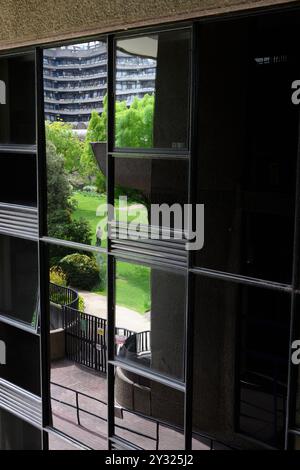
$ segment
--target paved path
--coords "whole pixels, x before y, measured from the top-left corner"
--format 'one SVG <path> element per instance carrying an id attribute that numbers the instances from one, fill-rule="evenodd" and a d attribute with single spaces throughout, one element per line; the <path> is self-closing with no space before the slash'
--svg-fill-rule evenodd
<path id="1" fill-rule="evenodd" d="M 107 422 L 89 415 L 83 412 L 80 413 L 81 427 L 77 422 L 76 410 L 52 399 L 53 427 L 94 449 L 107 449 Z M 51 381 L 84 393 L 107 403 L 107 386 L 106 377 L 87 368 L 78 365 L 66 360 L 52 362 L 51 371 Z M 143 418 L 124 411 L 123 420 L 116 416 L 116 424 L 127 428 L 127 431 L 116 428 L 116 434 L 145 449 L 150 450 L 155 450 L 155 442 L 149 438 L 138 436 L 129 430 L 136 431 L 152 437 L 156 436 L 156 425 Z M 184 445 L 184 438 L 183 434 L 164 426 L 160 426 L 160 450 L 182 450 Z M 80 395 L 79 400 L 80 407 L 104 418 L 108 417 L 106 405 Z M 75 405 L 75 393 L 52 384 L 51 391 L 51 397 Z M 65 450 L 72 448 L 69 444 L 55 437 L 50 438 L 50 449 L 54 450 L 58 449 Z M 196 440 L 193 449 L 208 449 L 205 445 Z"/>
<path id="2" fill-rule="evenodd" d="M 141 314 L 133 310 L 123 307 L 116 305 L 116 326 L 121 328 L 125 328 L 135 332 L 139 332 L 146 331 L 151 329 L 151 316 L 150 312 L 144 313 L 146 314 Z M 106 296 L 101 295 L 94 293 L 86 291 L 79 291 L 79 294 L 83 297 L 85 305 L 85 312 L 92 315 L 103 318 L 107 319 L 107 300 Z"/>

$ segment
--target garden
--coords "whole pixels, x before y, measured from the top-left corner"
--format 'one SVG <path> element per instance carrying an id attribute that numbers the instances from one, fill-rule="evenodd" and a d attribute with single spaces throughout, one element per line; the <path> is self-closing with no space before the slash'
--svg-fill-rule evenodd
<path id="1" fill-rule="evenodd" d="M 104 208 L 106 207 L 106 184 L 105 177 L 96 161 L 90 142 L 106 142 L 107 103 L 105 98 L 103 111 L 100 115 L 96 111 L 92 112 L 85 139 L 83 142 L 73 130 L 71 124 L 60 121 L 46 123 L 48 206 L 48 236 L 83 244 L 106 247 L 106 216 Z M 81 290 L 85 290 L 106 296 L 106 256 L 102 254 L 95 254 L 53 244 L 49 250 L 50 281 L 62 285 L 68 285 Z M 116 145 L 120 147 L 150 147 L 152 143 L 154 97 L 146 94 L 143 99 L 135 99 L 129 108 L 125 101 L 116 104 Z M 150 310 L 151 289 L 150 284 L 150 268 L 143 266 L 118 261 L 116 277 L 117 304 L 131 309 L 141 314 Z M 140 208 L 138 219 L 138 223 L 147 223 L 148 219 L 146 201 L 143 208 L 141 195 L 123 188 L 116 187 L 115 215 L 118 220 L 120 210 L 125 210 L 119 207 L 117 198 L 119 193 L 128 195 L 128 219 L 136 218 L 134 211 L 138 203 Z M 81 301 L 81 309 L 85 308 Z"/>

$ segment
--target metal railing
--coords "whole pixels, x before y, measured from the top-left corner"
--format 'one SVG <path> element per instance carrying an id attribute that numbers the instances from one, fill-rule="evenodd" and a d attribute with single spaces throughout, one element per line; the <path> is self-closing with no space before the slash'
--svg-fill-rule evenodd
<path id="1" fill-rule="evenodd" d="M 90 411 L 80 407 L 80 403 L 79 400 L 80 396 L 87 398 L 93 401 L 101 404 L 107 407 L 107 402 L 66 386 L 52 382 L 51 381 L 51 385 L 67 390 L 75 394 L 75 405 L 51 396 L 51 400 L 76 410 L 77 425 L 81 427 L 80 413 L 84 413 L 95 418 L 102 420 L 103 422 L 107 422 L 107 418 L 94 413 Z M 124 431 L 129 432 L 135 435 L 149 440 L 155 442 L 155 449 L 159 451 L 160 435 L 160 426 L 170 428 L 182 433 L 182 429 L 175 426 L 171 426 L 164 422 L 148 416 L 144 416 L 143 414 L 120 407 L 119 410 L 122 415 L 125 413 L 139 417 L 151 422 L 155 424 L 155 437 L 126 427 L 115 423 L 115 427 L 119 429 Z"/>
<path id="2" fill-rule="evenodd" d="M 79 304 L 79 296 L 77 291 L 69 287 L 61 286 L 51 282 L 49 284 L 49 295 L 50 301 L 57 304 L 61 306 L 68 306 L 77 309 Z"/>

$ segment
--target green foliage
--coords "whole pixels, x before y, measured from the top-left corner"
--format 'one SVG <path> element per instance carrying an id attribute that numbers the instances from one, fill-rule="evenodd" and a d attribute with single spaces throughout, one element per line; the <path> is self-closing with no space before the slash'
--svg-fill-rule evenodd
<path id="1" fill-rule="evenodd" d="M 61 286 L 66 286 L 67 284 L 66 276 L 65 275 L 61 268 L 57 266 L 52 266 L 51 270 L 50 268 L 50 273 L 49 275 L 51 284 L 52 283 Z"/>
<path id="2" fill-rule="evenodd" d="M 78 298 L 78 309 L 80 312 L 84 312 L 85 310 L 85 304 L 84 299 L 83 297 L 79 295 Z"/>
<path id="3" fill-rule="evenodd" d="M 76 201 L 71 199 L 72 189 L 68 182 L 68 178 L 64 166 L 64 159 L 62 155 L 57 153 L 53 142 L 47 142 L 47 165 L 48 217 L 48 235 L 54 238 L 87 244 L 91 244 L 92 235 L 90 226 L 88 222 L 82 219 L 77 220 L 73 220 L 72 216 L 73 212 L 76 208 Z M 71 252 L 68 248 L 57 246 L 52 246 L 50 250 L 50 266 L 56 265 L 60 259 Z"/>
<path id="4" fill-rule="evenodd" d="M 98 266 L 94 257 L 90 257 L 86 255 L 78 253 L 74 253 L 63 258 L 60 262 L 60 266 L 64 272 L 66 276 L 68 285 L 82 289 L 91 290 L 99 281 L 100 274 Z"/>
<path id="5" fill-rule="evenodd" d="M 116 103 L 116 128 L 115 132 L 116 136 L 116 146 L 125 148 L 129 147 L 140 148 L 149 148 L 153 146 L 153 125 L 154 103 L 154 96 L 147 94 L 141 99 L 135 98 L 128 109 L 125 101 Z"/>
<path id="6" fill-rule="evenodd" d="M 67 174 L 64 167 L 64 158 L 61 154 L 57 153 L 55 145 L 51 141 L 47 141 L 46 149 L 47 157 L 47 187 L 48 209 L 48 215 L 50 219 L 49 224 L 56 221 L 70 217 L 73 207 L 69 197 L 72 195 L 72 188 L 69 184 Z"/>
<path id="7" fill-rule="evenodd" d="M 71 124 L 60 121 L 54 122 L 46 122 L 45 128 L 46 130 L 46 140 L 52 142 L 56 149 L 56 153 L 63 156 L 65 170 L 70 173 L 71 172 L 80 171 L 80 162 L 83 149 L 83 144 L 80 140 L 77 135 L 73 132 Z"/>
<path id="8" fill-rule="evenodd" d="M 107 110 L 107 97 L 105 97 L 103 102 L 104 110 L 100 116 L 96 110 L 92 111 L 91 117 L 89 123 L 83 151 L 80 162 L 82 170 L 87 177 L 91 179 L 94 178 L 95 180 L 95 185 L 97 186 L 97 190 L 101 193 L 105 192 L 106 187 L 105 178 L 98 165 L 93 152 L 90 142 L 106 142 Z"/>

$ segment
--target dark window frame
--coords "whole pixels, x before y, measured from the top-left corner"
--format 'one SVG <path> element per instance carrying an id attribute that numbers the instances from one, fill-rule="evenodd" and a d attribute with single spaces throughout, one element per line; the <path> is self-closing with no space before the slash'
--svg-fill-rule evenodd
<path id="1" fill-rule="evenodd" d="M 50 43 L 36 48 L 37 100 L 37 118 L 38 137 L 37 141 L 39 197 L 38 203 L 39 211 L 39 235 L 37 239 L 39 247 L 41 306 L 40 332 L 41 340 L 43 407 L 43 427 L 45 435 L 53 431 L 50 426 L 49 416 L 48 357 L 48 331 L 49 313 L 46 306 L 48 277 L 46 270 L 46 257 L 45 253 L 47 245 L 53 243 L 66 245 L 61 241 L 45 236 L 46 202 L 45 204 L 46 178 L 43 113 L 42 80 L 42 68 L 41 51 L 45 48 L 78 43 L 91 39 L 108 40 L 109 46 L 109 65 L 108 69 L 109 99 L 108 119 L 109 125 L 107 163 L 108 199 L 112 199 L 114 157 L 119 156 L 113 146 L 113 117 L 114 107 L 113 84 L 113 62 L 114 58 L 113 45 L 115 38 L 128 36 L 128 32 L 121 32 L 112 34 L 83 37 L 77 40 L 62 41 L 58 43 Z M 247 285 L 252 284 L 276 290 L 284 290 L 290 293 L 292 301 L 291 314 L 292 318 L 290 335 L 291 341 L 294 336 L 294 326 L 296 315 L 295 298 L 299 290 L 298 286 L 299 274 L 298 261 L 300 248 L 298 243 L 300 228 L 299 223 L 294 226 L 294 252 L 293 281 L 291 285 L 287 285 L 239 276 L 232 276 L 225 273 L 198 268 L 194 266 L 192 253 L 190 253 L 186 272 L 188 277 L 187 308 L 187 324 L 186 339 L 190 340 L 193 323 L 193 306 L 192 301 L 195 276 L 210 276 L 226 280 L 232 280 Z M 221 15 L 217 17 L 213 15 L 206 18 L 196 19 L 186 23 L 179 22 L 174 25 L 166 25 L 134 30 L 132 35 L 158 32 L 173 28 L 177 29 L 187 25 L 192 27 L 196 30 L 203 23 L 224 21 L 228 19 L 268 14 L 274 12 L 299 11 L 298 6 L 272 7 Z M 196 35 L 194 31 L 192 58 L 193 56 L 191 93 L 192 97 L 191 106 L 192 125 L 191 130 L 190 151 L 184 156 L 178 154 L 178 158 L 190 158 L 189 198 L 191 203 L 195 202 L 195 191 L 196 183 L 193 169 L 196 165 L 196 140 L 197 132 L 196 120 L 197 94 L 195 85 L 197 77 L 197 46 Z M 287 414 L 285 430 L 286 449 L 290 445 L 289 436 L 300 435 L 300 429 L 294 426 L 293 409 L 295 398 L 295 369 L 289 360 L 289 372 Z M 186 449 L 191 450 L 192 430 L 191 421 L 192 371 L 191 361 L 187 365 L 186 374 L 185 401 L 185 429 Z M 109 379 L 108 388 L 110 400 L 108 411 L 109 420 L 108 435 L 110 446 L 114 443 L 122 445 L 121 440 L 114 435 L 113 428 L 114 415 L 112 398 L 113 394 L 113 373 L 115 365 L 111 355 L 109 362 Z M 114 297 L 113 281 L 115 256 L 108 242 L 108 314 L 111 329 Z M 299 192 L 300 180 L 300 145 L 298 151 L 296 211 L 296 220 L 299 220 L 300 210 L 300 196 Z M 30 48 L 16 49 L 0 55 L 0 59 L 6 56 L 11 56 L 34 50 Z M 93 252 L 105 252 L 105 250 L 93 247 L 84 247 Z M 192 343 L 188 341 L 186 345 L 186 355 L 192 351 Z M 110 352 L 112 354 L 113 334 L 109 334 Z M 47 448 L 47 439 L 45 438 L 43 447 Z M 152 152 L 155 159 L 159 156 L 156 152 Z M 68 246 L 78 248 L 73 244 L 68 242 Z M 132 156 L 136 154 L 130 149 Z"/>

